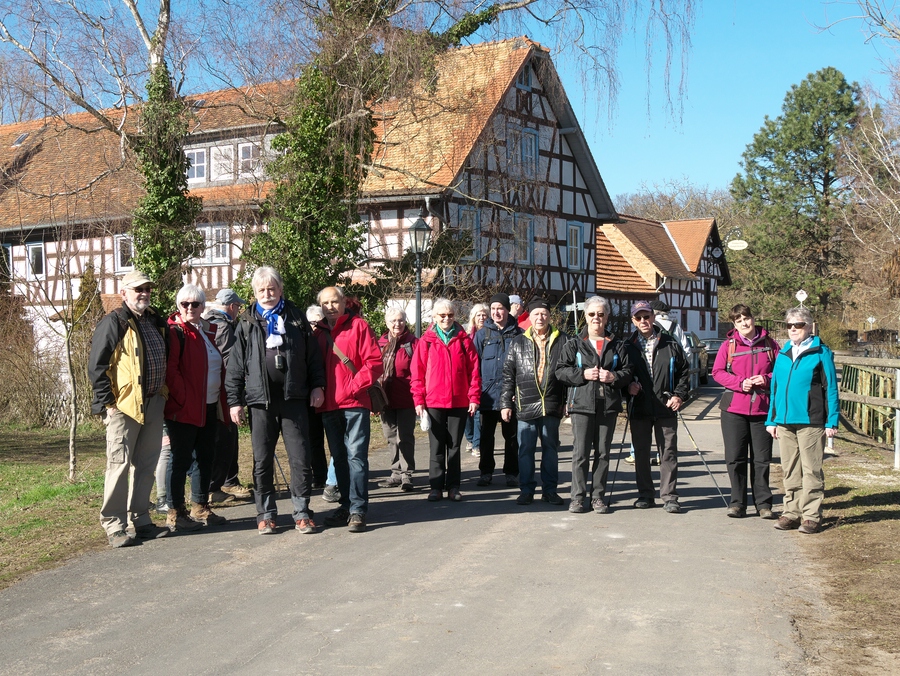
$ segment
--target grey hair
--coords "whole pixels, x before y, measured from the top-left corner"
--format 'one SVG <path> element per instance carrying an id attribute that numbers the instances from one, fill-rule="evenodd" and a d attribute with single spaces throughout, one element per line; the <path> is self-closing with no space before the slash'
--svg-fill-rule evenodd
<path id="1" fill-rule="evenodd" d="M 385 309 L 384 314 L 386 324 L 389 323 L 393 317 L 397 316 L 401 316 L 404 322 L 408 322 L 407 313 L 403 309 L 393 306 L 388 305 Z"/>
<path id="2" fill-rule="evenodd" d="M 593 296 L 586 299 L 584 307 L 585 313 L 591 305 L 600 305 L 602 308 L 604 313 L 607 317 L 611 315 L 611 308 L 610 304 L 606 298 L 599 296 Z"/>
<path id="3" fill-rule="evenodd" d="M 432 318 L 436 317 L 443 308 L 445 308 L 451 312 L 455 312 L 454 304 L 449 299 L 443 298 L 438 298 L 433 302 L 432 311 Z"/>
<path id="4" fill-rule="evenodd" d="M 345 295 L 342 288 L 338 286 L 329 286 L 331 287 L 326 287 L 320 290 L 317 295 L 317 303 L 321 305 L 321 294 L 330 289 L 334 291 L 337 295 L 339 300 L 345 300 Z"/>
<path id="5" fill-rule="evenodd" d="M 796 320 L 803 321 L 810 325 L 814 323 L 813 318 L 809 310 L 805 307 L 795 307 L 786 311 L 785 316 L 785 322 Z"/>
<path id="6" fill-rule="evenodd" d="M 310 323 L 320 321 L 325 319 L 324 312 L 320 306 L 315 304 L 309 306 L 306 310 L 306 318 Z"/>
<path id="7" fill-rule="evenodd" d="M 206 296 L 204 290 L 199 286 L 191 284 L 185 284 L 178 292 L 176 298 L 176 304 L 179 304 L 183 301 L 199 301 L 201 304 L 200 308 L 205 308 L 206 304 Z"/>
<path id="8" fill-rule="evenodd" d="M 282 278 L 278 272 L 271 266 L 261 266 L 254 271 L 251 282 L 254 292 L 259 286 L 272 281 L 279 289 L 283 291 L 284 286 Z"/>

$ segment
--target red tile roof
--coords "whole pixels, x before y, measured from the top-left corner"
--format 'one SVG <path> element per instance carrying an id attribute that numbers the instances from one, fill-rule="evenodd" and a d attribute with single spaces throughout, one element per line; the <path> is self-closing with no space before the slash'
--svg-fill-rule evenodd
<path id="1" fill-rule="evenodd" d="M 596 288 L 599 293 L 614 293 L 641 294 L 652 293 L 656 290 L 642 278 L 615 247 L 602 230 L 597 229 L 596 240 Z"/>
<path id="2" fill-rule="evenodd" d="M 693 272 L 697 272 L 708 241 L 715 224 L 715 218 L 699 219 L 673 221 L 666 221 L 665 224 L 676 243 L 689 269 Z"/>
<path id="3" fill-rule="evenodd" d="M 651 273 L 656 273 L 663 277 L 694 280 L 694 276 L 687 268 L 673 240 L 660 222 L 627 215 L 621 215 L 620 221 L 603 225 L 602 230 L 623 254 L 628 261 L 649 284 Z"/>

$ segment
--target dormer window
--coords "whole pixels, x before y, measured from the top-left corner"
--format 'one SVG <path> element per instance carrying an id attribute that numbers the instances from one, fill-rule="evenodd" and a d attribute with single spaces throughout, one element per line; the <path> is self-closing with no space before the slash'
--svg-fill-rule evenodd
<path id="1" fill-rule="evenodd" d="M 207 101 L 204 99 L 197 99 L 191 103 L 191 109 L 195 111 L 201 109 Z"/>
<path id="2" fill-rule="evenodd" d="M 17 147 L 21 145 L 25 141 L 30 133 L 26 132 L 19 135 L 15 140 L 12 145 L 12 147 Z"/>

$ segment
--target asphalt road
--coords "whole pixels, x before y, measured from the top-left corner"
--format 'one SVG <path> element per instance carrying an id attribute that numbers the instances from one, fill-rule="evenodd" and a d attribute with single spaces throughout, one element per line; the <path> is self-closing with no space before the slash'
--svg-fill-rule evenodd
<path id="1" fill-rule="evenodd" d="M 260 538 L 255 531 L 255 510 L 250 504 L 219 510 L 231 521 L 224 527 L 85 556 L 57 570 L 41 573 L 0 593 L 0 674 L 146 674 L 169 670 L 190 674 L 333 674 L 339 672 L 401 674 L 780 674 L 805 672 L 790 616 L 792 603 L 820 603 L 811 575 L 797 547 L 798 533 L 777 533 L 767 521 L 726 519 L 724 504 L 686 434 L 679 429 L 681 516 L 630 507 L 636 496 L 632 466 L 620 463 L 612 514 L 574 514 L 538 501 L 528 508 L 515 505 L 516 491 L 504 487 L 476 488 L 477 460 L 465 456 L 462 503 L 428 503 L 424 488 L 410 494 L 374 487 L 388 463 L 379 429 L 373 428 L 370 530 L 362 535 L 335 528 L 304 536 L 291 529 L 289 500 L 280 500 L 279 534 Z M 709 389 L 686 410 L 686 421 L 724 492 L 729 484 L 722 459 L 715 390 Z M 560 492 L 568 498 L 570 431 L 564 424 Z M 320 520 L 332 507 L 316 496 L 312 504 Z M 427 446 L 420 441 L 417 458 L 427 467 Z"/>

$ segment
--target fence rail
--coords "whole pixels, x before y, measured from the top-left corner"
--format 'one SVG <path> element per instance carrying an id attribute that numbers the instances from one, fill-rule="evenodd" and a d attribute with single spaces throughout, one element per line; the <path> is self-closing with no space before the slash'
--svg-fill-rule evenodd
<path id="1" fill-rule="evenodd" d="M 839 390 L 841 412 L 865 434 L 877 440 L 894 445 L 895 455 L 894 469 L 900 470 L 900 359 L 891 359 L 858 357 L 835 355 L 835 363 L 843 368 Z"/>

